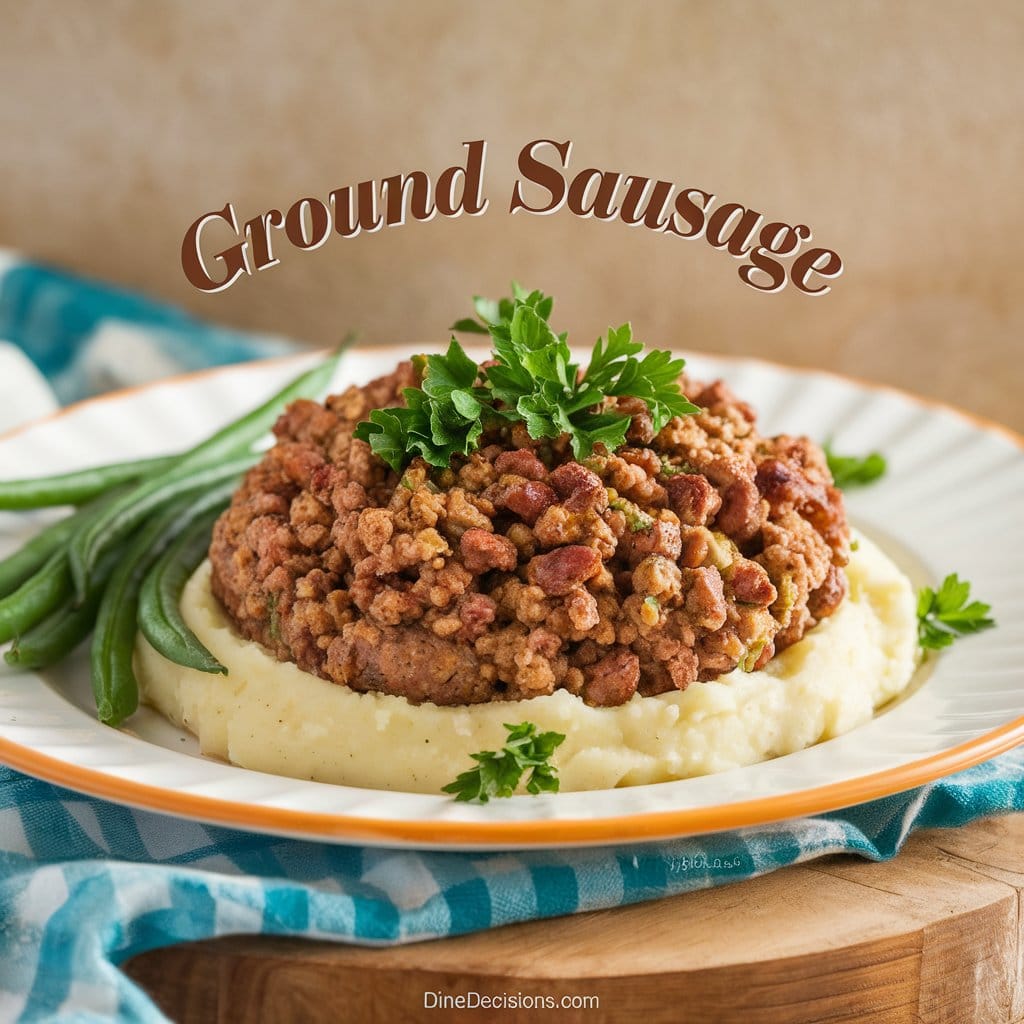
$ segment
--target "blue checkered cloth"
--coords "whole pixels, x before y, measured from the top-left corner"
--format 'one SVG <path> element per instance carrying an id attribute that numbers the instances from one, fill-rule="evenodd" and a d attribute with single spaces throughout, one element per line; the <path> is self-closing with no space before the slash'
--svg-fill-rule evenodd
<path id="1" fill-rule="evenodd" d="M 829 854 L 850 853 L 879 861 L 893 856 L 914 829 L 958 826 L 987 815 L 1024 809 L 1024 752 L 1024 748 L 919 790 L 827 815 L 703 837 L 627 847 L 508 853 L 426 853 L 328 845 L 262 836 L 173 819 L 88 798 L 0 767 L 0 1020 L 158 1022 L 166 1018 L 117 967 L 135 954 L 175 943 L 239 933 L 293 936 L 379 946 L 466 933 L 509 923 L 618 906 L 736 881 Z M 130 361 L 117 358 L 118 345 L 129 345 L 136 357 L 151 349 L 155 366 L 227 362 L 280 350 L 286 343 L 215 328 L 137 296 L 15 260 L 0 255 L 0 337 L 18 344 L 59 385 L 62 398 L 78 397 Z M 144 375 L 146 359 L 136 359 L 134 372 Z"/>
<path id="2" fill-rule="evenodd" d="M 295 342 L 279 337 L 246 333 L 201 321 L 176 308 L 128 291 L 42 265 L 24 262 L 8 251 L 0 250 L 0 342 L 13 343 L 39 367 L 63 405 L 117 387 L 133 386 L 162 376 L 285 354 L 295 350 Z"/>

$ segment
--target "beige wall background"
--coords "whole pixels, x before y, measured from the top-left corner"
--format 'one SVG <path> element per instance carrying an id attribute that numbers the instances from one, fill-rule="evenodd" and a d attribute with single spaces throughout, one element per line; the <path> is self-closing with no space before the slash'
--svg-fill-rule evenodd
<path id="1" fill-rule="evenodd" d="M 943 398 L 1023 429 L 1024 281 L 1020 252 L 1024 214 L 1024 3 L 876 2 L 476 2 L 281 3 L 4 0 L 0 5 L 0 245 L 146 291 L 214 320 L 324 344 L 356 327 L 369 342 L 438 340 L 472 293 L 499 294 L 512 276 L 556 294 L 558 323 L 586 341 L 609 323 L 631 319 L 645 341 L 830 367 Z M 701 241 L 691 242 L 573 216 L 511 217 L 506 213 L 520 147 L 538 137 L 573 139 L 575 168 L 591 165 L 693 185 L 814 229 L 816 241 L 841 253 L 847 269 L 827 297 L 757 293 L 739 282 L 736 261 Z M 180 271 L 181 237 L 194 218 L 231 200 L 242 218 L 344 185 L 415 168 L 436 172 L 460 158 L 464 139 L 488 140 L 487 192 L 492 206 L 483 217 L 412 224 L 346 240 L 336 236 L 314 253 L 283 250 L 281 264 L 213 296 L 194 291 Z"/>

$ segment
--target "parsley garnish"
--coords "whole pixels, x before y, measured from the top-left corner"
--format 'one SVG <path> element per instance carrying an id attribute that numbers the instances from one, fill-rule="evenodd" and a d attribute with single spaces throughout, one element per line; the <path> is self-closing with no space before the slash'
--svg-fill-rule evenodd
<path id="1" fill-rule="evenodd" d="M 467 318 L 459 320 L 451 326 L 450 330 L 465 333 L 489 334 L 492 325 L 510 324 L 514 314 L 516 301 L 523 302 L 534 307 L 540 316 L 545 320 L 549 319 L 553 306 L 553 298 L 545 295 L 538 290 L 528 292 L 513 280 L 512 285 L 513 297 L 493 300 L 479 296 L 473 296 L 473 303 L 478 319 Z"/>
<path id="2" fill-rule="evenodd" d="M 970 584 L 959 579 L 957 573 L 947 575 L 937 590 L 927 587 L 919 591 L 917 608 L 919 645 L 924 649 L 935 650 L 950 646 L 957 637 L 991 628 L 996 625 L 995 621 L 987 616 L 992 606 L 977 600 L 967 603 L 970 595 Z"/>
<path id="3" fill-rule="evenodd" d="M 556 335 L 547 322 L 554 300 L 539 291 L 528 292 L 513 284 L 514 296 L 496 302 L 478 297 L 474 301 L 479 320 L 458 320 L 453 329 L 490 334 L 493 345 L 493 365 L 479 368 L 452 337 L 446 356 L 427 356 L 421 388 L 405 388 L 406 407 L 371 411 L 370 419 L 357 425 L 355 433 L 396 471 L 417 454 L 433 466 L 447 467 L 453 455 L 473 451 L 488 422 L 524 422 L 529 436 L 538 439 L 568 435 L 576 460 L 587 458 L 599 443 L 611 451 L 623 444 L 631 421 L 627 414 L 601 408 L 606 399 L 621 396 L 640 398 L 646 402 L 656 432 L 672 418 L 700 411 L 681 392 L 678 381 L 685 361 L 659 349 L 637 358 L 644 345 L 633 340 L 630 324 L 611 330 L 595 344 L 587 371 L 581 375 L 571 356 L 565 333 Z"/>
<path id="4" fill-rule="evenodd" d="M 509 797 L 513 795 L 527 769 L 531 769 L 526 785 L 526 791 L 534 795 L 543 792 L 557 792 L 559 788 L 557 769 L 548 762 L 553 752 L 565 739 L 565 735 L 554 732 L 537 733 L 537 728 L 533 723 L 524 722 L 517 725 L 505 724 L 508 735 L 506 743 L 500 751 L 484 751 L 470 755 L 479 765 L 460 774 L 455 781 L 443 787 L 443 792 L 455 794 L 456 801 L 487 803 L 491 797 Z"/>
<path id="5" fill-rule="evenodd" d="M 483 429 L 482 417 L 491 394 L 475 384 L 480 371 L 453 337 L 445 356 L 435 354 L 426 356 L 421 388 L 404 388 L 405 407 L 371 410 L 369 422 L 364 421 L 357 425 L 353 435 L 369 442 L 374 452 L 397 471 L 418 454 L 430 465 L 447 466 L 455 453 L 467 454 L 474 449 Z"/>
<path id="6" fill-rule="evenodd" d="M 888 468 L 885 457 L 877 451 L 871 452 L 865 456 L 855 456 L 839 455 L 832 450 L 830 444 L 826 443 L 823 447 L 830 470 L 836 487 L 843 489 L 853 486 L 862 486 L 873 482 L 883 476 Z"/>

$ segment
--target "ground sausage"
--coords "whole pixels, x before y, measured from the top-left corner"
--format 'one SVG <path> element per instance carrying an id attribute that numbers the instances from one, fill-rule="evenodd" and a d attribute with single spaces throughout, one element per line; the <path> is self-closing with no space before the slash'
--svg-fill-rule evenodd
<path id="1" fill-rule="evenodd" d="M 761 606 L 769 606 L 777 599 L 778 593 L 765 569 L 757 563 L 749 560 L 743 560 L 734 567 L 728 577 L 729 586 L 737 602 Z"/>
<path id="2" fill-rule="evenodd" d="M 584 669 L 583 697 L 586 703 L 593 706 L 616 706 L 624 703 L 636 692 L 640 677 L 640 667 L 639 658 L 627 648 L 620 647 Z"/>
<path id="3" fill-rule="evenodd" d="M 675 474 L 667 480 L 665 486 L 668 496 L 669 506 L 678 517 L 681 523 L 691 526 L 705 526 L 717 514 L 722 504 L 721 497 L 707 478 L 696 474 Z"/>
<path id="4" fill-rule="evenodd" d="M 535 557 L 529 562 L 527 574 L 530 581 L 541 588 L 545 594 L 556 596 L 566 595 L 597 573 L 601 567 L 601 559 L 598 553 L 592 548 L 580 545 L 569 545 Z"/>
<path id="5" fill-rule="evenodd" d="M 514 570 L 517 563 L 517 550 L 514 544 L 505 537 L 493 534 L 478 528 L 471 528 L 461 535 L 460 549 L 466 569 L 475 574 L 480 574 L 496 569 L 506 571 Z"/>
<path id="6" fill-rule="evenodd" d="M 703 629 L 716 632 L 726 621 L 728 610 L 724 594 L 722 577 L 714 567 L 701 567 L 684 571 L 683 580 L 686 591 L 686 608 L 695 623 Z"/>
<path id="7" fill-rule="evenodd" d="M 210 553 L 213 592 L 240 633 L 284 659 L 339 685 L 444 705 L 528 699 L 564 688 L 597 707 L 681 689 L 737 668 L 759 668 L 842 604 L 850 537 L 841 494 L 834 486 L 821 448 L 805 437 L 762 437 L 751 409 L 721 383 L 680 382 L 702 411 L 667 421 L 655 435 L 649 410 L 640 398 L 614 398 L 602 409 L 630 416 L 627 444 L 612 452 L 598 444 L 583 464 L 574 457 L 569 437 L 532 439 L 522 422 L 488 422 L 476 450 L 437 468 L 416 457 L 398 474 L 352 432 L 371 410 L 403 403 L 404 390 L 420 383 L 410 363 L 402 363 L 393 374 L 329 397 L 324 405 L 304 400 L 291 404 L 274 427 L 277 442 L 248 474 L 214 529 Z"/>
<path id="8" fill-rule="evenodd" d="M 533 526 L 544 511 L 558 501 L 555 492 L 548 486 L 541 482 L 525 480 L 508 486 L 495 503 L 514 513 L 528 525 Z"/>
<path id="9" fill-rule="evenodd" d="M 846 576 L 835 564 L 829 566 L 828 573 L 822 585 L 810 594 L 808 600 L 808 609 L 811 615 L 818 619 L 826 617 L 834 613 L 838 608 L 847 592 Z"/>
<path id="10" fill-rule="evenodd" d="M 555 469 L 548 477 L 548 481 L 562 500 L 563 505 L 570 511 L 580 512 L 607 504 L 606 489 L 600 478 L 593 472 L 577 462 L 568 462 Z"/>
<path id="11" fill-rule="evenodd" d="M 505 451 L 498 455 L 494 463 L 495 470 L 500 474 L 512 474 L 536 481 L 542 481 L 547 474 L 546 466 L 537 458 L 534 452 L 528 449 L 517 449 L 513 451 Z"/>

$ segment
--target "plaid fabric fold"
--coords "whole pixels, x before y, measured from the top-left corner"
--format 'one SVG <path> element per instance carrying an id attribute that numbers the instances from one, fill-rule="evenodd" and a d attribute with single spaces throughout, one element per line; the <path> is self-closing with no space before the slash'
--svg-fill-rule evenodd
<path id="1" fill-rule="evenodd" d="M 114 286 L 80 277 L 45 265 L 21 261 L 13 253 L 0 249 L 0 340 L 19 346 L 46 376 L 62 405 L 108 390 L 140 384 L 171 374 L 286 354 L 296 349 L 295 342 L 275 336 L 251 334 L 207 323 L 178 308 Z"/>
<path id="2" fill-rule="evenodd" d="M 831 814 L 714 835 L 628 847 L 483 853 L 447 853 L 337 846 L 252 834 L 168 818 L 84 797 L 0 768 L 0 1018 L 16 1020 L 163 1022 L 163 1014 L 116 966 L 135 954 L 174 943 L 239 933 L 293 936 L 367 945 L 395 944 L 466 933 L 510 923 L 629 904 L 742 880 L 829 854 L 852 853 L 877 861 L 893 857 L 914 829 L 958 826 L 987 815 L 1024 809 L 1024 748 L 917 790 Z"/>

